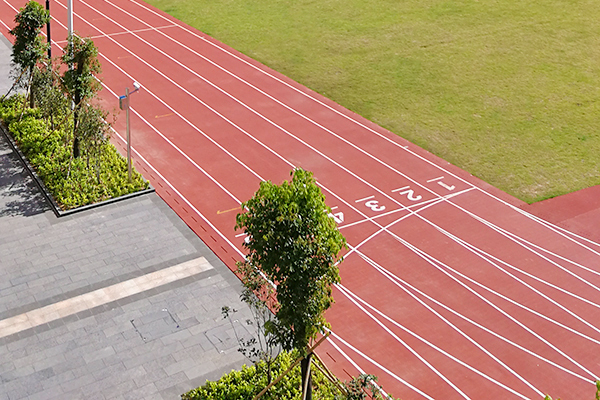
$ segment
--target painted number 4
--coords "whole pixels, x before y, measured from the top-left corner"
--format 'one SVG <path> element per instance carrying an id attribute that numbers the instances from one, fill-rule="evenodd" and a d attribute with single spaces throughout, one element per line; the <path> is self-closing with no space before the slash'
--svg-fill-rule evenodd
<path id="1" fill-rule="evenodd" d="M 339 224 L 343 223 L 344 221 L 344 216 L 343 212 L 334 212 L 332 211 L 338 208 L 337 206 L 331 208 L 332 212 L 327 215 L 332 218 L 333 218 L 336 223 Z"/>

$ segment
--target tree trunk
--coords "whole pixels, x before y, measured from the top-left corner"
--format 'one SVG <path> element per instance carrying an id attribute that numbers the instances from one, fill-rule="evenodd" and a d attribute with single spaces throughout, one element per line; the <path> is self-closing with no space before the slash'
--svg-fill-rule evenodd
<path id="1" fill-rule="evenodd" d="M 73 143 L 73 147 L 72 151 L 73 155 L 73 158 L 79 158 L 80 155 L 79 140 L 77 137 L 75 137 Z"/>
<path id="2" fill-rule="evenodd" d="M 311 361 L 312 353 L 309 353 L 301 362 L 302 387 L 303 393 L 302 400 L 312 400 L 312 387 L 310 365 Z"/>

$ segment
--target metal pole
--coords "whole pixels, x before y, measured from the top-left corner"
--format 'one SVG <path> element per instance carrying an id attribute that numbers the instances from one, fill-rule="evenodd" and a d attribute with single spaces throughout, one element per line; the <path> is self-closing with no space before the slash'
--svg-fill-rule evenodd
<path id="1" fill-rule="evenodd" d="M 127 106 L 126 109 L 126 120 L 127 152 L 128 175 L 128 177 L 130 184 L 132 180 L 131 155 L 131 148 L 130 125 L 130 114 L 129 105 L 130 107 L 129 100 L 129 89 L 127 86 L 125 97 Z"/>
<path id="2" fill-rule="evenodd" d="M 73 33 L 73 0 L 68 0 L 68 33 L 70 37 Z"/>
<path id="3" fill-rule="evenodd" d="M 51 59 L 51 48 L 52 44 L 51 40 L 51 36 L 50 19 L 49 20 L 47 24 L 47 33 L 48 53 L 48 58 Z M 48 0 L 46 0 L 46 9 L 48 12 L 49 15 L 50 13 L 50 1 Z"/>

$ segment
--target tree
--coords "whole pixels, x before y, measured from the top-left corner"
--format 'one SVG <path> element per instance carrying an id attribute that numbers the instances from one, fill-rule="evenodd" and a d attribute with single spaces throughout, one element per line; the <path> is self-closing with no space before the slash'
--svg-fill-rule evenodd
<path id="1" fill-rule="evenodd" d="M 42 115 L 50 124 L 51 130 L 55 129 L 55 122 L 65 122 L 70 113 L 70 102 L 63 92 L 59 71 L 59 67 L 50 60 L 48 62 L 34 69 L 32 80 L 32 87 L 35 88 L 32 93 L 36 104 Z"/>
<path id="2" fill-rule="evenodd" d="M 238 337 L 236 329 L 231 320 L 231 314 L 238 311 L 227 306 L 222 307 L 222 312 L 223 316 L 229 319 L 237 339 L 240 346 L 238 350 L 253 362 L 259 372 L 261 368 L 261 364 L 264 364 L 267 377 L 267 384 L 272 383 L 272 368 L 279 351 L 278 341 L 274 334 L 267 331 L 267 327 L 272 323 L 274 317 L 270 307 L 273 301 L 275 292 L 273 287 L 268 283 L 258 269 L 253 268 L 250 264 L 246 263 L 238 266 L 238 270 L 244 287 L 240 296 L 241 300 L 247 304 L 254 318 L 254 321 L 247 320 L 247 325 L 254 325 L 256 329 L 256 338 L 246 339 L 242 337 Z"/>
<path id="3" fill-rule="evenodd" d="M 50 17 L 48 11 L 43 8 L 40 4 L 32 0 L 23 7 L 15 17 L 16 26 L 8 32 L 15 37 L 15 42 L 12 49 L 12 61 L 15 66 L 17 78 L 14 86 L 19 85 L 24 75 L 27 77 L 27 91 L 29 94 L 31 87 L 31 81 L 34 68 L 47 52 L 48 45 L 40 35 L 41 30 L 49 21 Z"/>
<path id="4" fill-rule="evenodd" d="M 345 240 L 338 230 L 334 220 L 327 216 L 331 210 L 325 205 L 325 198 L 316 184 L 312 173 L 299 169 L 294 169 L 291 182 L 284 181 L 279 187 L 271 182 L 262 182 L 254 197 L 242 205 L 247 211 L 236 216 L 236 229 L 243 229 L 248 236 L 244 245 L 249 252 L 242 265 L 260 271 L 269 281 L 276 283 L 276 300 L 273 309 L 276 318 L 265 327 L 267 332 L 274 335 L 285 350 L 297 349 L 306 355 L 302 362 L 303 380 L 303 395 L 310 399 L 310 354 L 305 353 L 310 341 L 328 326 L 323 314 L 331 305 L 333 301 L 331 285 L 339 282 L 339 271 L 337 266 L 341 259 L 338 254 L 345 245 Z"/>
<path id="5" fill-rule="evenodd" d="M 79 129 L 79 115 L 84 103 L 93 98 L 101 88 L 101 84 L 96 77 L 101 71 L 101 65 L 97 58 L 98 51 L 92 40 L 88 38 L 82 38 L 74 34 L 69 37 L 61 60 L 70 67 L 63 73 L 63 84 L 65 90 L 74 103 L 73 124 L 73 157 L 80 157 L 79 144 L 81 137 L 81 133 Z"/>

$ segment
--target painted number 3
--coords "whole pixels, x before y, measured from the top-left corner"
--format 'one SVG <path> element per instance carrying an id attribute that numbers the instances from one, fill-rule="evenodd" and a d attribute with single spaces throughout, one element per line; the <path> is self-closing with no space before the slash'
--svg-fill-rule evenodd
<path id="1" fill-rule="evenodd" d="M 377 200 L 370 200 L 366 202 L 365 201 L 365 206 L 369 208 L 373 211 L 378 212 L 385 210 L 385 206 L 379 204 Z"/>

